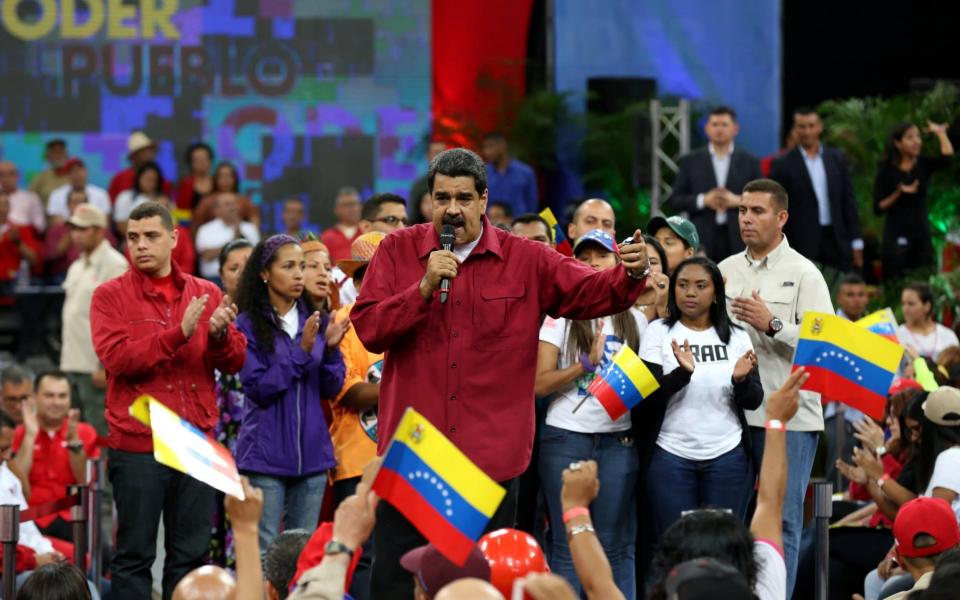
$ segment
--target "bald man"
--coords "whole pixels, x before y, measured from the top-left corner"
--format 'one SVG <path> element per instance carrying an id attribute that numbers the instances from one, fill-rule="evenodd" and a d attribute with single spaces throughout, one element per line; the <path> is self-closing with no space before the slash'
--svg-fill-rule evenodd
<path id="1" fill-rule="evenodd" d="M 236 596 L 236 583 L 231 575 L 220 567 L 207 565 L 193 570 L 186 575 L 178 584 L 174 590 L 171 600 L 233 600 Z"/>
<path id="2" fill-rule="evenodd" d="M 467 578 L 458 580 L 449 584 L 440 590 L 435 597 L 435 600 L 505 600 L 503 595 L 494 587 L 488 582 L 481 579 L 473 578 Z"/>
<path id="3" fill-rule="evenodd" d="M 599 229 L 616 238 L 615 229 L 615 215 L 612 207 L 606 200 L 596 198 L 584 201 L 575 210 L 572 221 L 568 226 L 568 237 L 572 243 L 591 230 Z"/>

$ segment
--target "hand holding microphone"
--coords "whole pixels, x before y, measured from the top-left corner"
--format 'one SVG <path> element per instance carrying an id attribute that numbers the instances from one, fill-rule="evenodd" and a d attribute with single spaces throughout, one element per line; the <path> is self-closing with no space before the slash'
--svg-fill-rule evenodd
<path id="1" fill-rule="evenodd" d="M 459 262 L 452 251 L 453 241 L 453 227 L 445 224 L 441 236 L 441 242 L 443 249 L 432 252 L 428 260 L 427 269 L 420 283 L 420 292 L 424 300 L 429 300 L 437 290 L 441 290 L 441 302 L 445 302 L 449 290 L 450 280 L 458 276 Z M 448 238 L 446 229 L 450 229 Z"/>

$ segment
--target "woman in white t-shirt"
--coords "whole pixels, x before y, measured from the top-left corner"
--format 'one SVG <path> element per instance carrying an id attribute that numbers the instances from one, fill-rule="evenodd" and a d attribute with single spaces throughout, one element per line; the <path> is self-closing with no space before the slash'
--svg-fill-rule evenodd
<path id="1" fill-rule="evenodd" d="M 651 396 L 644 424 L 645 442 L 655 444 L 648 454 L 647 491 L 655 533 L 657 537 L 686 512 L 707 507 L 726 509 L 743 519 L 752 489 L 753 478 L 748 449 L 744 411 L 757 408 L 762 403 L 763 393 L 756 367 L 757 361 L 748 334 L 729 320 L 724 300 L 724 283 L 717 265 L 707 258 L 693 257 L 680 264 L 671 276 L 668 304 L 670 317 L 650 324 L 641 343 L 640 357 L 647 363 L 659 366 L 664 374 L 685 370 L 692 373 L 688 385 L 668 396 L 663 389 Z"/>
<path id="2" fill-rule="evenodd" d="M 902 345 L 911 347 L 921 356 L 936 360 L 940 353 L 948 347 L 960 345 L 956 334 L 948 328 L 935 321 L 932 290 L 928 284 L 921 282 L 912 282 L 905 286 L 901 296 L 904 323 L 898 327 L 897 334 Z"/>
<path id="3" fill-rule="evenodd" d="M 148 201 L 156 201 L 163 196 L 164 179 L 161 168 L 157 162 L 150 161 L 139 167 L 135 177 L 133 187 L 120 193 L 117 198 L 113 211 L 113 217 L 121 238 L 125 236 L 127 221 L 134 208 Z"/>
<path id="4" fill-rule="evenodd" d="M 631 430 L 630 414 L 626 414 L 616 421 L 612 421 L 599 402 L 586 392 L 597 369 L 625 344 L 637 350 L 641 334 L 647 323 L 640 310 L 632 308 L 626 312 L 594 321 L 577 321 L 547 317 L 541 328 L 535 391 L 538 397 L 548 396 L 550 400 L 540 442 L 539 471 L 548 509 L 552 550 L 550 562 L 552 570 L 569 581 L 580 594 L 580 589 L 566 537 L 561 500 L 562 472 L 573 462 L 593 459 L 598 463 L 599 478 L 604 482 L 593 505 L 594 527 L 613 571 L 614 580 L 627 599 L 635 598 L 635 545 L 637 526 L 635 503 L 639 465 Z M 615 240 L 602 230 L 592 230 L 579 239 L 574 248 L 574 257 L 598 270 L 614 268 L 619 262 Z"/>

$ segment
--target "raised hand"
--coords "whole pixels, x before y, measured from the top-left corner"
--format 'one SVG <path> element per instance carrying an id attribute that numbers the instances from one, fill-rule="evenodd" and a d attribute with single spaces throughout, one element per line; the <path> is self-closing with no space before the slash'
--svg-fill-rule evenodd
<path id="1" fill-rule="evenodd" d="M 37 408 L 35 400 L 32 395 L 23 402 L 22 407 L 23 424 L 26 435 L 35 437 L 39 431 L 39 426 L 37 414 Z"/>
<path id="2" fill-rule="evenodd" d="M 199 321 L 209 297 L 205 294 L 199 297 L 193 297 L 190 302 L 185 312 L 181 322 L 181 328 L 185 337 L 190 338 L 196 330 Z"/>
<path id="3" fill-rule="evenodd" d="M 224 502 L 226 512 L 234 530 L 243 530 L 256 533 L 263 507 L 263 491 L 259 488 L 253 486 L 247 477 L 240 477 L 244 496 L 244 501 L 231 495 L 227 495 Z"/>
<path id="4" fill-rule="evenodd" d="M 883 429 L 870 419 L 864 419 L 853 424 L 856 439 L 860 441 L 864 448 L 873 451 L 885 444 Z"/>
<path id="5" fill-rule="evenodd" d="M 603 321 L 598 319 L 595 324 L 595 333 L 590 352 L 589 359 L 594 366 L 598 366 L 604 358 L 606 342 L 606 336 L 603 331 Z"/>
<path id="6" fill-rule="evenodd" d="M 577 600 L 578 597 L 565 579 L 553 573 L 532 573 L 521 579 L 515 580 L 513 597 L 529 597 L 535 600 Z M 517 587 L 524 593 L 519 595 Z"/>
<path id="7" fill-rule="evenodd" d="M 908 184 L 901 183 L 899 187 L 900 191 L 907 194 L 913 194 L 917 192 L 919 188 L 919 180 L 915 179 L 912 183 Z"/>
<path id="8" fill-rule="evenodd" d="M 680 367 L 691 373 L 695 370 L 695 359 L 691 350 L 688 340 L 684 340 L 684 343 L 682 347 L 678 344 L 676 340 L 672 340 L 671 345 L 674 355 Z"/>
<path id="9" fill-rule="evenodd" d="M 869 478 L 878 479 L 883 475 L 883 466 L 872 451 L 868 451 L 856 446 L 853 451 L 853 460 L 866 474 Z"/>
<path id="10" fill-rule="evenodd" d="M 940 135 L 945 134 L 947 129 L 949 128 L 949 123 L 944 123 L 938 124 L 928 119 L 925 130 L 926 132 L 935 134 Z"/>
<path id="11" fill-rule="evenodd" d="M 795 415 L 799 407 L 799 392 L 803 384 L 809 379 L 810 375 L 801 367 L 792 372 L 781 387 L 772 394 L 767 402 L 767 419 L 776 420 L 786 423 Z"/>
<path id="12" fill-rule="evenodd" d="M 739 383 L 745 380 L 750 373 L 757 365 L 757 357 L 753 350 L 749 350 L 741 356 L 735 364 L 732 378 L 734 382 Z"/>
<path id="13" fill-rule="evenodd" d="M 301 343 L 301 347 L 307 354 L 311 353 L 314 347 L 319 330 L 321 316 L 319 311 L 315 311 L 306 321 L 302 332 Z"/>
<path id="14" fill-rule="evenodd" d="M 375 510 L 379 500 L 376 494 L 365 483 L 361 482 L 357 486 L 355 494 L 344 500 L 337 509 L 334 516 L 333 531 L 333 538 L 354 550 L 365 542 L 371 534 L 375 523 Z"/>
<path id="15" fill-rule="evenodd" d="M 773 316 L 758 292 L 754 290 L 749 298 L 737 298 L 732 301 L 732 311 L 735 317 L 741 321 L 748 324 L 761 333 L 766 333 L 768 329 Z"/>
<path id="16" fill-rule="evenodd" d="M 667 305 L 669 296 L 669 276 L 663 273 L 655 273 L 650 276 L 652 280 L 655 297 L 653 305 L 661 309 L 665 309 Z"/>
<path id="17" fill-rule="evenodd" d="M 220 304 L 214 311 L 209 320 L 209 335 L 214 338 L 218 338 L 225 334 L 229 324 L 235 321 L 238 313 L 238 309 L 229 296 L 225 294 L 222 299 Z"/>
<path id="18" fill-rule="evenodd" d="M 422 297 L 426 300 L 432 297 L 434 293 L 440 288 L 441 280 L 444 278 L 453 279 L 457 277 L 460 263 L 452 251 L 442 250 L 436 250 L 431 253 L 428 260 L 427 269 L 420 283 L 420 292 Z"/>
<path id="19" fill-rule="evenodd" d="M 68 412 L 68 426 L 67 441 L 77 441 L 77 429 L 80 419 L 80 410 L 72 407 Z"/>
<path id="20" fill-rule="evenodd" d="M 840 459 L 836 459 L 835 464 L 838 471 L 847 479 L 857 484 L 864 485 L 868 483 L 868 477 L 865 471 L 860 467 L 851 465 Z"/>
<path id="21" fill-rule="evenodd" d="M 336 321 L 332 318 L 331 318 L 325 331 L 326 346 L 331 348 L 339 345 L 345 335 L 350 329 L 352 325 L 349 318 L 345 318 L 340 321 Z"/>
<path id="22" fill-rule="evenodd" d="M 561 499 L 564 512 L 571 508 L 588 507 L 598 495 L 600 484 L 597 474 L 598 467 L 596 462 L 592 460 L 575 462 L 562 472 L 563 485 L 561 492 Z"/>
<path id="23" fill-rule="evenodd" d="M 641 276 L 649 267 L 649 260 L 646 253 L 646 249 L 641 230 L 637 229 L 632 237 L 632 242 L 619 247 L 622 263 L 632 276 L 637 277 Z"/>

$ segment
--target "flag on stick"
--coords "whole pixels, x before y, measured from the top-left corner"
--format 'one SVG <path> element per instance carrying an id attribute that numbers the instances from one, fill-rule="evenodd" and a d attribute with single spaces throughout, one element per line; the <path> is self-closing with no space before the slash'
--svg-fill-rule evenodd
<path id="1" fill-rule="evenodd" d="M 597 399 L 613 421 L 615 421 L 659 388 L 659 384 L 644 363 L 626 343 L 600 371 L 587 389 L 588 393 Z"/>
<path id="2" fill-rule="evenodd" d="M 896 331 L 898 325 L 893 311 L 889 307 L 870 314 L 855 322 L 858 325 L 899 344 L 899 340 Z"/>
<path id="3" fill-rule="evenodd" d="M 573 256 L 573 250 L 570 242 L 564 234 L 561 227 L 549 206 L 538 214 L 551 226 L 553 239 L 557 251 L 566 256 Z"/>

